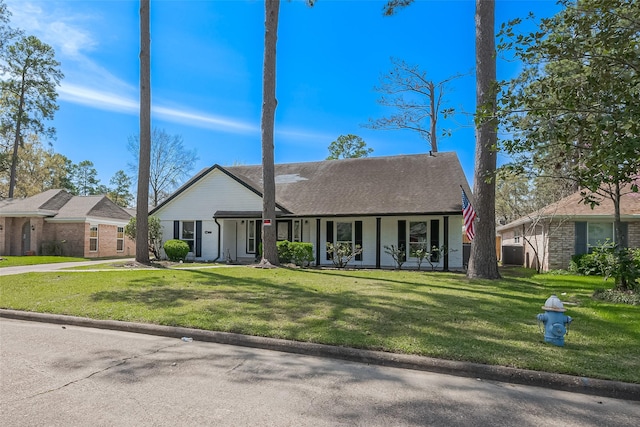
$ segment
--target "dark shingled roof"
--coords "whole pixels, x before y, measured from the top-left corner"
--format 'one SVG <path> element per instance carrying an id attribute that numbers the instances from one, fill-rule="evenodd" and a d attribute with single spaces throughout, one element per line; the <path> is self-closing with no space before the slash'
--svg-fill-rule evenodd
<path id="1" fill-rule="evenodd" d="M 130 214 L 103 195 L 95 196 L 74 196 L 65 190 L 55 189 L 22 199 L 14 199 L 6 200 L 6 204 L 0 205 L 0 216 L 20 216 L 39 215 L 53 217 L 57 220 L 86 218 L 93 217 L 122 220 L 128 220 L 131 216 Z"/>
<path id="2" fill-rule="evenodd" d="M 461 185 L 471 198 L 471 192 L 456 154 L 452 152 L 443 153 L 360 158 L 299 163 L 275 164 L 276 186 L 276 200 L 279 206 L 293 215 L 300 216 L 391 215 L 396 214 L 461 214 Z M 154 211 L 162 206 L 216 168 L 226 173 L 260 195 L 262 195 L 262 165 L 222 167 L 216 165 L 200 172 L 179 189 L 175 194 L 160 205 Z"/>

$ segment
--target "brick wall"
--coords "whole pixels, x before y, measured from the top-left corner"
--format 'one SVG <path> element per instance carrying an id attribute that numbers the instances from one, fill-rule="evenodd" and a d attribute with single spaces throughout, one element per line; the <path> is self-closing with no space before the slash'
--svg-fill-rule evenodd
<path id="1" fill-rule="evenodd" d="M 98 234 L 97 251 L 90 251 L 90 227 L 97 224 L 86 223 L 85 226 L 84 251 L 84 256 L 90 258 L 106 257 L 125 256 L 135 256 L 135 243 L 130 239 L 125 236 L 123 251 L 117 251 L 117 225 L 98 224 Z"/>
<path id="2" fill-rule="evenodd" d="M 640 248 L 640 221 L 635 221 L 637 222 L 632 222 L 628 224 L 628 243 L 630 248 Z"/>
<path id="3" fill-rule="evenodd" d="M 565 269 L 569 267 L 571 259 L 575 252 L 575 223 L 572 221 L 553 221 L 550 225 L 548 251 L 546 270 Z"/>

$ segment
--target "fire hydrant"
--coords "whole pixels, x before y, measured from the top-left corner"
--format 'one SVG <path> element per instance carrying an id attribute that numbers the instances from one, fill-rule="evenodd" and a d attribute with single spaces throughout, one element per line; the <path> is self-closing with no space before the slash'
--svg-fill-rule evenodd
<path id="1" fill-rule="evenodd" d="M 538 321 L 544 323 L 544 338 L 546 342 L 559 346 L 564 346 L 564 337 L 567 333 L 568 326 L 572 322 L 572 318 L 563 314 L 566 310 L 563 304 L 556 295 L 551 295 L 546 301 L 544 306 L 541 307 L 546 313 L 538 314 L 537 317 Z"/>

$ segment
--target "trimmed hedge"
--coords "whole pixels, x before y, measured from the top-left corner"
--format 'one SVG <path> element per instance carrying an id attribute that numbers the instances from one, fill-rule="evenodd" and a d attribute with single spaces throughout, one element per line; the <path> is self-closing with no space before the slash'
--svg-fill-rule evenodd
<path id="1" fill-rule="evenodd" d="M 189 251 L 189 246 L 186 242 L 175 239 L 166 241 L 164 245 L 164 250 L 169 260 L 174 261 L 184 261 Z"/>
<path id="2" fill-rule="evenodd" d="M 290 242 L 285 240 L 277 242 L 278 257 L 280 263 L 294 263 L 298 266 L 307 266 L 310 262 L 314 261 L 313 252 L 313 246 L 311 243 L 299 242 Z"/>

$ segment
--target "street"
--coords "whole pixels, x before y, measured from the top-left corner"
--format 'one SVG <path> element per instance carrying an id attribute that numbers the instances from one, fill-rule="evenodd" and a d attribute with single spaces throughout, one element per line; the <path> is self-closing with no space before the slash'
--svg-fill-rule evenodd
<path id="1" fill-rule="evenodd" d="M 184 425 L 237 426 L 456 426 L 514 426 L 554 425 L 573 426 L 636 426 L 640 417 L 640 405 L 636 402 L 424 372 L 377 366 L 256 349 L 107 330 L 12 320 L 0 318 L 0 424 L 7 426 L 169 426 Z"/>

